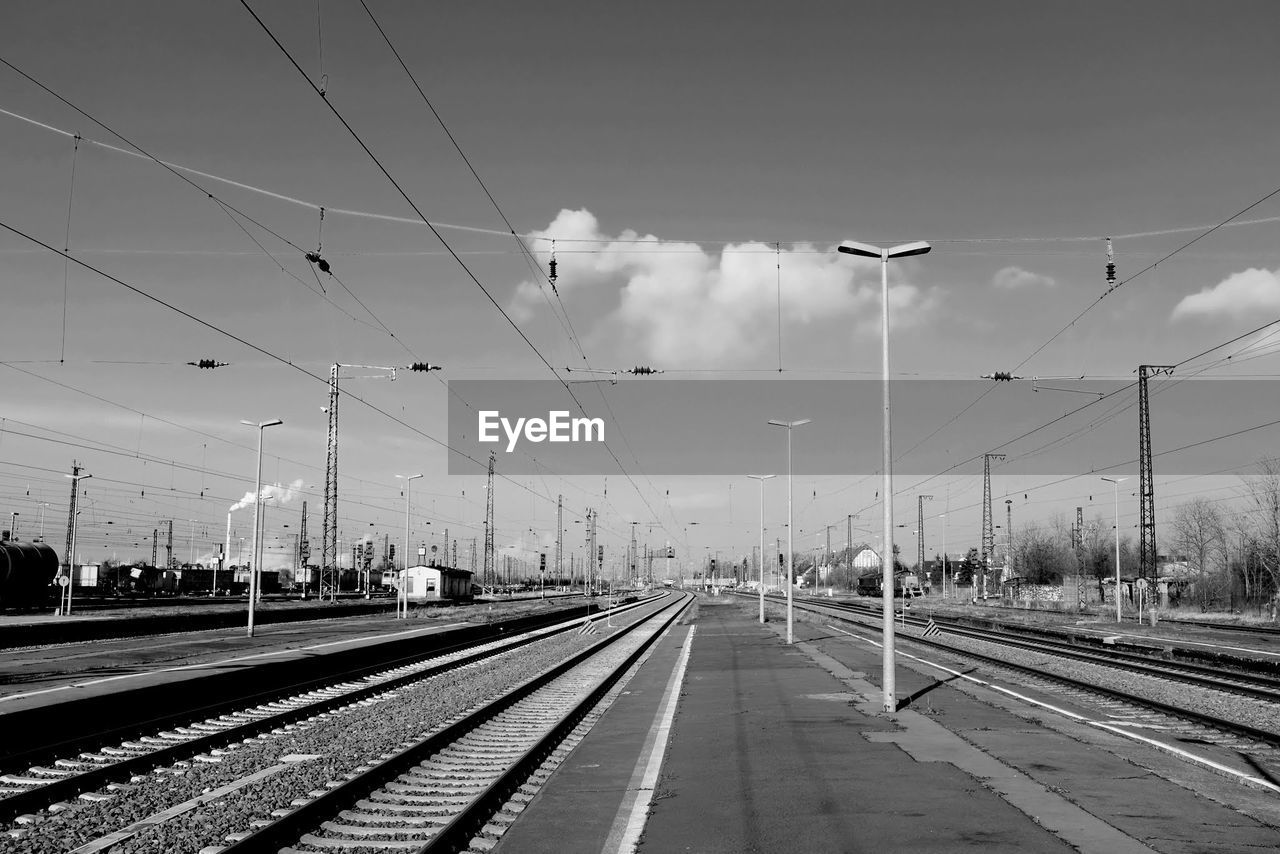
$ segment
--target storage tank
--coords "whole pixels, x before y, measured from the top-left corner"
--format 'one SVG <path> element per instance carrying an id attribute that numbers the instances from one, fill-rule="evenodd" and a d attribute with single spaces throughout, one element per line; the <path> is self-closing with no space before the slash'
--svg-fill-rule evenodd
<path id="1" fill-rule="evenodd" d="M 5 541 L 0 543 L 0 607 L 28 606 L 44 603 L 50 596 L 52 583 L 59 570 L 59 559 L 54 549 L 43 543 Z"/>

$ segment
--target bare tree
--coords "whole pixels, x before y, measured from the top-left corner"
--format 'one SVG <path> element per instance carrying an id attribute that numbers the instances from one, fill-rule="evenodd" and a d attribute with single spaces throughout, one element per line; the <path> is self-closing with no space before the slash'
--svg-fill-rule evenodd
<path id="1" fill-rule="evenodd" d="M 1197 585 L 1202 606 L 1209 602 L 1210 571 L 1214 566 L 1221 567 L 1225 565 L 1225 529 L 1223 517 L 1217 506 L 1203 497 L 1198 497 L 1179 506 L 1175 511 L 1172 523 L 1175 545 L 1188 559 L 1192 569 L 1197 573 Z"/>
<path id="2" fill-rule="evenodd" d="M 1060 530 L 1046 529 L 1035 523 L 1027 523 L 1021 527 L 1014 541 L 1013 555 L 1018 574 L 1032 583 L 1039 584 L 1058 583 L 1065 574 L 1074 574 L 1076 563 L 1069 547 L 1069 534 L 1064 541 L 1060 526 L 1054 525 Z"/>
<path id="3" fill-rule="evenodd" d="M 1245 479 L 1245 484 L 1249 495 L 1253 500 L 1253 513 L 1258 544 L 1257 556 L 1262 569 L 1266 571 L 1272 599 L 1272 619 L 1275 619 L 1275 596 L 1280 587 L 1280 459 L 1264 458 L 1258 465 L 1258 473 Z"/>

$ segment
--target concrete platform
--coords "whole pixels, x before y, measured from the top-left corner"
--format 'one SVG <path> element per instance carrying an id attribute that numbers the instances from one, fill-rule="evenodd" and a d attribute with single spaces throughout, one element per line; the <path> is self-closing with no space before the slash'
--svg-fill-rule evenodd
<path id="1" fill-rule="evenodd" d="M 1280 849 L 1280 798 L 1091 731 L 1009 708 L 1007 697 L 909 666 L 898 667 L 899 697 L 909 704 L 894 714 L 880 713 L 880 651 L 874 645 L 827 629 L 821 621 L 796 623 L 797 645 L 789 648 L 778 634 L 781 622 L 757 623 L 753 605 L 701 596 L 696 619 L 669 632 L 619 698 L 498 844 L 498 852 L 952 852 L 1260 852 Z"/>

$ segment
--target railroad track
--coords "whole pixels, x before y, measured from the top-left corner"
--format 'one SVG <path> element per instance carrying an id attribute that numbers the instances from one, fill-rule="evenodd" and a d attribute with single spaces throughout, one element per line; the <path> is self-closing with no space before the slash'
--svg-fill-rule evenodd
<path id="1" fill-rule="evenodd" d="M 1175 705 L 1139 695 L 963 648 L 959 648 L 942 640 L 911 635 L 898 636 L 910 642 L 1019 673 L 1023 678 L 1030 677 L 1034 686 L 1046 691 L 1079 699 L 1087 698 L 1089 705 L 1098 705 L 1100 697 L 1103 711 L 1111 718 L 1171 732 L 1181 741 L 1211 743 L 1248 755 L 1252 761 L 1265 768 L 1270 779 L 1280 779 L 1280 732 L 1255 727 L 1183 706 Z M 869 617 L 873 615 L 847 608 L 831 608 L 838 613 L 820 610 L 831 606 L 805 603 L 797 606 L 825 616 L 846 619 L 850 616 Z M 879 630 L 879 624 L 858 622 L 859 626 Z M 1105 665 L 1112 666 L 1113 662 L 1104 660 Z"/>
<path id="2" fill-rule="evenodd" d="M 472 643 L 451 652 L 420 657 L 353 679 L 340 679 L 333 684 L 178 726 L 167 727 L 154 733 L 80 752 L 19 771 L 0 774 L 0 822 L 46 809 L 57 812 L 66 807 L 71 800 L 104 801 L 120 797 L 142 774 L 159 767 L 194 762 L 220 763 L 224 747 L 277 730 L 288 729 L 305 720 L 483 660 L 582 625 L 583 617 L 574 617 L 562 623 L 496 641 Z M 614 610 L 614 616 L 645 604 L 645 600 Z"/>
<path id="3" fill-rule="evenodd" d="M 524 682 L 510 692 L 463 715 L 442 728 L 352 772 L 347 779 L 294 802 L 295 807 L 222 849 L 225 854 L 305 854 L 343 849 L 436 851 L 487 850 L 532 796 L 529 781 L 536 787 L 567 752 L 565 740 L 581 733 L 608 694 L 620 688 L 618 681 L 684 612 L 693 597 L 683 595 L 655 613 L 613 633 L 564 662 Z"/>
<path id="4" fill-rule="evenodd" d="M 1165 623 L 1217 630 L 1257 634 L 1267 636 L 1280 636 L 1280 626 L 1269 626 L 1219 623 L 1207 621 L 1202 621 L 1171 618 L 1164 618 L 1160 622 Z"/>
<path id="5" fill-rule="evenodd" d="M 1033 639 L 1004 632 L 965 626 L 939 618 L 933 619 L 950 634 L 1080 661 L 1105 665 L 1159 678 L 1171 679 L 1213 690 L 1224 691 L 1280 704 L 1280 678 L 1185 662 L 1155 661 L 1139 653 L 1108 649 L 1086 650 L 1068 642 L 1037 638 Z M 845 603 L 826 606 L 866 616 L 879 616 L 866 609 Z M 922 629 L 927 625 L 927 619 L 907 616 L 904 623 Z"/>

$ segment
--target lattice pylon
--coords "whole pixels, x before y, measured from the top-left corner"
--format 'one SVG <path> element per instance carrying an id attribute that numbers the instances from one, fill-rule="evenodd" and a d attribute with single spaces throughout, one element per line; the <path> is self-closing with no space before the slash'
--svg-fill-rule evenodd
<path id="1" fill-rule="evenodd" d="M 338 390 L 339 364 L 331 366 L 329 385 L 327 449 L 324 497 L 324 511 L 322 523 L 322 550 L 320 576 L 320 598 L 336 599 L 339 577 L 337 546 L 338 463 Z"/>

